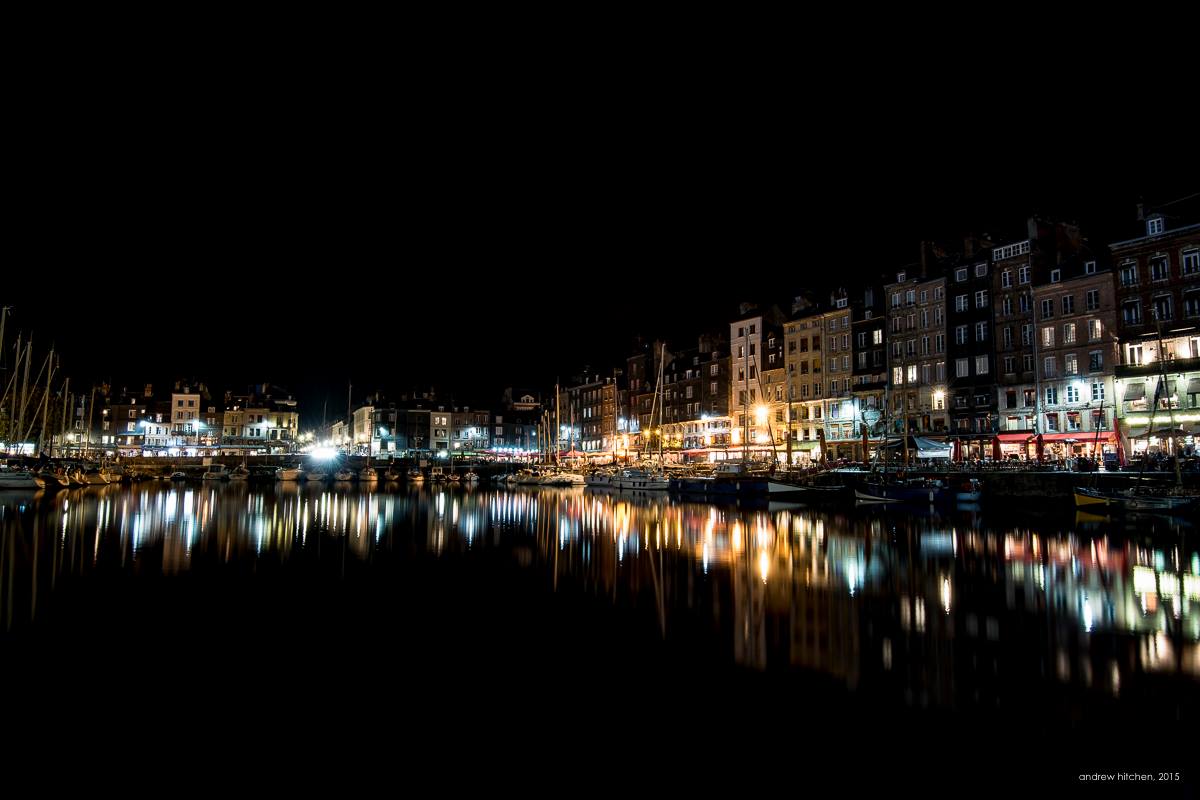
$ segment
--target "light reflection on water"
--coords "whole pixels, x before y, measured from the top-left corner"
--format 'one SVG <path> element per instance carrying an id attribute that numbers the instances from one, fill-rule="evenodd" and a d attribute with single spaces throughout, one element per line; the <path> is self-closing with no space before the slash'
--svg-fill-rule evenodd
<path id="1" fill-rule="evenodd" d="M 988 704 L 1023 681 L 1044 679 L 1118 698 L 1140 675 L 1172 673 L 1189 682 L 1200 677 L 1200 558 L 1190 525 L 1163 519 L 1117 522 L 1078 519 L 1063 523 L 986 524 L 977 512 L 963 511 L 944 516 L 906 514 L 895 510 L 827 511 L 790 507 L 743 509 L 577 490 L 346 489 L 284 484 L 263 488 L 241 484 L 185 486 L 150 483 L 124 487 L 94 487 L 51 495 L 7 491 L 0 494 L 0 617 L 7 632 L 29 627 L 61 578 L 110 574 L 176 576 L 199 565 L 271 562 L 291 568 L 292 556 L 324 547 L 369 565 L 378 554 L 413 549 L 451 561 L 487 551 L 504 554 L 521 567 L 548 576 L 550 590 L 590 593 L 645 613 L 669 642 L 679 629 L 704 629 L 733 663 L 754 669 L 807 668 L 835 677 L 849 687 L 870 686 L 922 705 Z"/>

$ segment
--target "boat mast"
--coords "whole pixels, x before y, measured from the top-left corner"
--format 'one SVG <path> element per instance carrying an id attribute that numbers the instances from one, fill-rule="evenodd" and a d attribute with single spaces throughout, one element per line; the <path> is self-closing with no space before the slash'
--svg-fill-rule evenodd
<path id="1" fill-rule="evenodd" d="M 68 412 L 69 384 L 70 379 L 68 375 L 65 380 L 63 392 L 63 408 L 59 439 L 60 447 L 60 456 L 66 456 L 66 445 Z"/>
<path id="2" fill-rule="evenodd" d="M 0 310 L 0 367 L 3 367 L 4 351 L 5 327 L 6 319 L 11 308 L 10 306 L 3 306 Z M 0 416 L 2 416 L 3 410 L 3 400 L 0 398 Z M 5 439 L 11 439 L 11 435 L 6 431 Z M 11 428 L 11 419 L 6 427 Z M 7 386 L 5 391 L 7 392 Z"/>
<path id="3" fill-rule="evenodd" d="M 46 428 L 49 405 L 49 396 L 53 378 L 56 371 L 56 362 L 53 361 L 54 357 L 54 352 L 52 346 L 50 353 L 51 362 L 42 401 L 41 420 L 37 451 L 39 457 L 41 456 L 46 437 Z"/>
<path id="4" fill-rule="evenodd" d="M 790 376 L 787 377 L 787 393 L 788 397 L 787 404 L 786 450 L 787 467 L 790 471 L 792 464 L 792 436 L 793 414 L 793 404 L 792 381 Z"/>
<path id="5" fill-rule="evenodd" d="M 88 418 L 87 435 L 86 452 L 90 457 L 93 414 L 95 395 L 95 385 L 92 386 L 91 396 L 88 407 Z"/>
<path id="6" fill-rule="evenodd" d="M 31 350 L 32 338 L 30 337 L 26 344 L 26 350 L 24 370 L 24 374 L 22 384 L 20 405 L 18 413 L 18 419 L 17 432 L 21 439 L 18 446 L 19 450 L 23 449 L 25 410 L 28 400 L 28 392 L 30 373 Z"/>
<path id="7" fill-rule="evenodd" d="M 20 337 L 19 333 L 15 349 L 15 359 L 11 377 L 5 387 L 4 394 L 0 398 L 0 407 L 7 401 L 10 391 L 12 395 L 12 403 L 10 407 L 5 434 L 5 447 L 11 451 L 13 436 L 13 430 L 16 424 L 17 404 L 17 380 L 20 370 L 22 357 Z"/>
<path id="8" fill-rule="evenodd" d="M 1156 333 L 1158 344 L 1158 359 L 1160 378 L 1158 391 L 1155 399 L 1160 392 L 1165 396 L 1171 427 L 1170 434 L 1167 439 L 1171 444 L 1170 450 L 1175 472 L 1176 486 L 1182 486 L 1181 469 L 1177 449 L 1177 425 L 1172 402 L 1172 395 L 1169 391 L 1169 385 L 1165 368 L 1164 346 L 1162 338 L 1162 331 L 1161 318 L 1155 308 Z M 1149 435 L 1153 428 L 1147 430 L 1147 445 L 1149 445 Z M 1157 401 L 1154 406 L 1157 408 Z"/>
<path id="9" fill-rule="evenodd" d="M 1096 426 L 1094 421 L 1095 432 L 1093 444 L 1092 458 L 1096 461 L 1096 452 L 1097 452 L 1099 436 L 1104 419 L 1104 409 L 1105 401 L 1102 397 L 1100 408 L 1100 418 L 1101 424 Z"/>
<path id="10" fill-rule="evenodd" d="M 665 398 L 663 395 L 663 386 L 665 359 L 665 341 L 660 345 L 659 370 L 657 393 L 659 397 L 658 406 L 659 425 L 658 426 L 658 457 L 659 465 L 661 468 L 663 461 L 662 445 L 663 441 L 663 429 L 662 431 L 664 417 L 663 408 Z"/>
<path id="11" fill-rule="evenodd" d="M 743 424 L 744 430 L 743 435 L 742 460 L 745 465 L 748 460 L 749 436 L 749 416 L 748 412 L 749 380 L 749 349 L 750 345 L 749 324 L 745 324 L 743 330 L 743 357 L 744 361 L 743 374 L 744 381 L 742 394 L 743 418 Z"/>

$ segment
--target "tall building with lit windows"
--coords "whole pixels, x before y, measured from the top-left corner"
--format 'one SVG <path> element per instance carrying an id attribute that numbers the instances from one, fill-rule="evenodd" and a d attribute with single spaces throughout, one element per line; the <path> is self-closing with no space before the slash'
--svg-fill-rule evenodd
<path id="1" fill-rule="evenodd" d="M 768 397 L 767 371 L 778 370 L 772 377 L 777 384 L 781 382 L 784 363 L 784 315 L 777 306 L 759 308 L 751 304 L 743 303 L 735 320 L 730 323 L 730 386 L 729 413 L 733 423 L 731 433 L 732 450 L 739 454 L 746 452 L 758 459 L 772 458 L 775 454 L 775 426 L 771 403 L 778 405 L 786 401 L 774 401 L 776 386 L 772 386 Z"/>
<path id="2" fill-rule="evenodd" d="M 973 237 L 965 237 L 960 252 L 944 257 L 943 270 L 946 279 L 947 353 L 947 406 L 953 434 L 960 443 L 964 458 L 983 457 L 991 453 L 993 437 L 998 430 L 992 274 L 989 243 Z"/>
<path id="3" fill-rule="evenodd" d="M 785 439 L 785 451 L 790 452 L 792 463 L 803 465 L 821 459 L 824 454 L 821 443 L 824 435 L 825 392 L 823 347 L 825 343 L 823 314 L 816 306 L 798 297 L 792 308 L 793 318 L 785 324 L 785 351 L 784 356 L 789 397 L 790 443 Z"/>
<path id="4" fill-rule="evenodd" d="M 1024 448 L 1027 439 L 1041 430 L 1037 360 L 1038 356 L 1034 287 L 1049 283 L 1051 270 L 1078 252 L 1083 243 L 1078 227 L 1072 225 L 1029 218 L 1020 234 L 996 239 L 991 250 L 992 286 L 997 406 L 1000 419 L 999 437 L 1006 451 L 1016 452 Z"/>
<path id="5" fill-rule="evenodd" d="M 1106 454 L 1118 455 L 1119 443 L 1114 428 L 1114 372 L 1118 353 L 1112 273 L 1104 254 L 1093 255 L 1087 248 L 1050 269 L 1048 282 L 1034 287 L 1034 305 L 1037 318 L 1037 369 L 1041 418 L 1038 428 L 1043 438 L 1045 453 L 1049 458 L 1067 458 L 1078 455 L 1101 458 Z M 1016 407 L 1018 400 L 1015 390 L 1007 390 L 1002 405 Z"/>
<path id="6" fill-rule="evenodd" d="M 851 333 L 854 343 L 852 376 L 853 382 L 851 391 L 856 403 L 861 423 L 868 426 L 868 441 L 880 439 L 884 435 L 882 414 L 884 409 L 888 374 L 886 331 L 887 325 L 885 297 L 881 283 L 872 283 L 863 290 L 861 302 L 852 303 L 852 316 Z M 863 457 L 868 460 L 871 456 L 869 451 Z"/>
<path id="7" fill-rule="evenodd" d="M 884 287 L 887 306 L 889 384 L 891 431 L 898 433 L 906 430 L 911 434 L 948 434 L 949 418 L 947 411 L 946 281 L 942 276 L 928 277 L 923 274 L 926 267 L 922 265 L 916 269 L 897 272 L 896 281 Z"/>
<path id="8" fill-rule="evenodd" d="M 861 451 L 860 421 L 856 402 L 852 394 L 854 361 L 854 337 L 852 333 L 852 312 L 849 294 L 843 287 L 832 293 L 829 310 L 822 315 L 822 332 L 825 339 L 824 353 L 825 357 L 824 379 L 826 386 L 823 403 L 824 437 L 829 457 L 852 459 Z"/>
<path id="9" fill-rule="evenodd" d="M 1195 197 L 1158 206 L 1138 206 L 1137 224 L 1130 237 L 1110 244 L 1114 275 L 1120 363 L 1116 366 L 1117 411 L 1123 443 L 1131 453 L 1194 449 L 1200 444 L 1193 433 L 1200 429 L 1200 207 Z M 1155 432 L 1173 428 L 1190 433 L 1168 437 Z"/>

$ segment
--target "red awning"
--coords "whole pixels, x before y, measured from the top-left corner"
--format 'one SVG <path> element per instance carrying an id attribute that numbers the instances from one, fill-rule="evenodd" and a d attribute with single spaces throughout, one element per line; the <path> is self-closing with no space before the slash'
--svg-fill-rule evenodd
<path id="1" fill-rule="evenodd" d="M 1116 443 L 1116 434 L 1112 431 L 1101 431 L 1098 436 L 1095 431 L 1089 432 L 1051 433 L 1042 435 L 1045 441 L 1062 441 L 1070 439 L 1080 444 L 1089 444 L 1098 440 L 1102 442 Z"/>
<path id="2" fill-rule="evenodd" d="M 1034 439 L 1034 434 L 1028 433 L 999 433 L 996 438 L 1001 442 L 1009 442 L 1024 443 Z"/>

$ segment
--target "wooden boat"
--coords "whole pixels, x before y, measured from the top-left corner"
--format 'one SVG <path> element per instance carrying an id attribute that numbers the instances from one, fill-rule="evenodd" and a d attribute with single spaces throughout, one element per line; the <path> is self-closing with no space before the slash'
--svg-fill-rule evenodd
<path id="1" fill-rule="evenodd" d="M 1108 491 L 1092 488 L 1077 487 L 1074 492 L 1075 503 L 1076 507 L 1107 507 L 1130 511 L 1152 511 L 1169 512 L 1186 510 L 1200 504 L 1200 495 L 1173 491 L 1157 492 L 1147 489 L 1135 489 Z"/>

